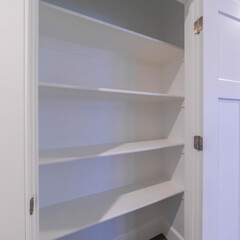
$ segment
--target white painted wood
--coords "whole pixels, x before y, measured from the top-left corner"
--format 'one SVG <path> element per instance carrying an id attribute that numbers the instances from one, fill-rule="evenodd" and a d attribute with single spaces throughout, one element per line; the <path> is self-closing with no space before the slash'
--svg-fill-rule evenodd
<path id="1" fill-rule="evenodd" d="M 72 225 L 69 232 L 63 225 L 56 226 L 54 222 L 61 219 L 54 214 L 56 206 L 65 217 L 64 210 L 65 202 L 71 209 L 72 201 L 81 203 L 83 199 L 91 199 L 99 209 L 104 211 L 98 203 L 98 196 L 105 196 L 102 200 L 107 207 L 112 205 L 121 211 L 115 215 L 110 209 L 110 218 L 122 215 L 118 221 L 123 223 L 127 213 L 132 212 L 132 217 L 137 220 L 130 230 L 133 232 L 144 224 L 145 230 L 142 237 L 136 235 L 136 239 L 148 239 L 153 237 L 152 232 L 158 233 L 162 228 L 161 219 L 169 223 L 167 228 L 173 229 L 178 236 L 184 238 L 184 201 L 173 193 L 165 194 L 164 182 L 171 180 L 182 186 L 184 182 L 184 157 L 183 148 L 185 112 L 184 101 L 184 67 L 183 50 L 157 40 L 115 26 L 91 19 L 73 12 L 48 4 L 40 3 L 40 37 L 39 130 L 40 166 L 39 171 L 40 205 L 47 218 L 40 218 L 40 225 L 48 227 L 43 231 L 50 239 L 58 237 L 49 235 L 64 231 L 64 235 L 103 221 L 96 219 L 89 223 L 81 223 L 82 216 L 88 221 L 84 214 L 70 213 L 74 218 L 68 222 Z M 118 192 L 119 188 L 127 191 L 128 185 L 139 186 L 138 191 L 127 194 L 131 200 L 124 202 L 122 196 L 114 203 L 104 194 Z M 66 237 L 66 239 L 95 239 L 96 234 L 93 229 L 87 229 Z M 119 224 L 110 221 L 108 231 L 111 240 L 116 237 L 116 230 L 124 237 L 124 231 Z M 175 196 L 173 201 L 166 205 L 166 209 L 171 209 L 170 214 L 164 214 L 159 209 L 159 204 L 153 204 L 171 196 Z M 145 187 L 140 182 L 148 182 L 156 179 L 162 179 L 156 186 L 149 187 L 150 194 L 145 194 Z M 134 210 L 150 205 L 140 215 Z M 154 194 L 158 195 L 153 202 L 149 200 Z M 71 229 L 76 223 L 81 225 L 75 229 Z M 132 209 L 127 208 L 127 203 L 131 203 Z M 99 225 L 95 229 L 105 229 Z M 151 215 L 156 219 L 148 220 Z M 100 233 L 100 238 L 104 238 L 104 234 Z M 167 140 L 152 140 L 154 139 L 169 139 Z M 159 222 L 159 229 L 155 224 Z M 157 216 L 153 213 L 160 212 Z M 60 164 L 48 164 L 56 162 Z M 95 210 L 91 207 L 94 215 Z"/>
<path id="2" fill-rule="evenodd" d="M 203 16 L 203 0 L 189 0 L 185 5 L 185 106 L 185 119 L 186 117 L 185 126 L 185 169 L 184 173 L 185 181 L 185 189 L 184 200 L 185 204 L 184 213 L 185 221 L 184 240 L 202 240 L 202 152 L 196 151 L 193 147 L 193 136 L 198 135 L 203 136 L 203 59 L 203 32 L 196 36 L 193 33 L 193 29 L 194 23 L 199 17 Z"/>
<path id="3" fill-rule="evenodd" d="M 103 144 L 77 147 L 61 149 L 45 150 L 40 151 L 40 165 L 63 162 L 71 161 L 90 158 L 101 157 L 113 156 L 118 155 L 139 152 L 148 151 L 167 148 L 179 146 L 183 146 L 184 144 L 183 142 L 171 140 L 155 140 L 151 141 L 137 142 L 127 143 L 123 143 Z"/>
<path id="4" fill-rule="evenodd" d="M 203 221 L 202 240 L 218 239 L 218 203 L 217 205 L 218 199 L 218 147 L 218 97 L 217 88 L 218 68 L 217 64 L 211 64 L 218 62 L 218 26 L 217 21 L 218 17 L 217 0 L 208 1 L 204 0 L 204 28 L 203 45 L 204 43 L 203 54 L 204 74 L 203 79 L 204 83 L 203 96 L 203 108 L 204 120 L 203 118 L 204 130 L 203 134 L 204 140 L 203 165 Z"/>
<path id="5" fill-rule="evenodd" d="M 198 111 L 202 108 L 198 108 L 201 101 L 198 94 L 201 94 L 201 87 L 199 82 L 202 82 L 200 75 L 201 70 L 199 68 L 199 51 L 202 51 L 201 47 L 198 51 L 199 45 L 199 41 L 201 41 L 201 35 L 194 36 L 193 31 L 193 26 L 195 21 L 200 15 L 197 5 L 197 1 L 188 1 L 185 7 L 185 119 L 185 152 L 184 185 L 186 190 L 184 196 L 184 216 L 185 220 L 184 227 L 184 240 L 202 240 L 201 235 L 202 228 L 201 225 L 201 217 L 202 207 L 198 201 L 202 198 L 196 194 L 201 191 L 201 189 L 197 173 L 201 173 L 198 164 L 201 164 L 201 159 L 199 159 L 199 152 L 195 151 L 193 147 L 193 138 L 194 134 L 198 135 L 202 135 L 199 126 L 199 120 L 200 122 L 202 117 Z"/>
<path id="6" fill-rule="evenodd" d="M 120 53 L 128 56 L 131 58 L 162 64 L 169 62 L 180 57 L 181 58 L 183 54 L 183 50 L 179 48 L 152 38 L 100 21 L 95 19 L 90 18 L 69 10 L 49 4 L 41 2 L 40 5 L 41 16 L 40 21 L 40 35 L 58 39 L 59 39 L 71 42 Z M 54 17 L 55 21 L 51 21 Z"/>
<path id="7" fill-rule="evenodd" d="M 223 99 L 228 99 L 231 94 L 232 98 L 233 99 L 238 99 L 239 95 L 240 88 L 240 84 L 237 82 L 229 80 L 228 79 L 224 80 L 222 78 L 218 78 L 219 82 L 218 83 L 218 89 L 220 94 Z"/>
<path id="8" fill-rule="evenodd" d="M 239 66 L 240 62 L 239 58 L 240 46 L 239 47 L 240 38 L 239 34 L 238 34 L 240 30 L 240 14 L 238 20 L 234 20 L 230 17 L 222 14 L 219 14 L 219 25 L 221 26 L 219 29 L 219 77 L 220 79 L 233 81 L 240 82 L 240 71 Z M 234 11 L 240 9 L 240 3 L 239 1 L 238 7 L 234 8 Z"/>
<path id="9" fill-rule="evenodd" d="M 165 78 L 164 69 L 149 63 L 142 62 L 135 60 L 131 60 L 126 56 L 109 51 L 90 47 L 83 45 L 75 44 L 68 42 L 44 37 L 40 37 L 40 67 L 39 76 L 41 81 L 51 83 L 59 83 L 63 84 L 83 86 L 91 88 L 100 88 L 123 89 L 137 91 L 142 91 L 168 93 L 176 94 L 181 93 L 178 88 L 174 88 L 175 91 L 164 91 L 163 84 L 160 80 Z M 172 75 L 178 76 L 178 67 L 177 66 L 171 71 Z M 172 84 L 174 78 L 168 80 L 168 86 Z M 176 84 L 180 82 L 182 81 L 176 81 Z M 57 67 L 58 71 L 54 71 Z"/>
<path id="10" fill-rule="evenodd" d="M 239 9 L 240 1 L 238 0 L 219 0 L 219 9 L 220 11 L 230 15 L 239 19 L 240 19 L 240 14 Z"/>
<path id="11" fill-rule="evenodd" d="M 81 92 L 85 92 L 92 97 L 110 95 L 114 95 L 141 97 L 147 102 L 149 98 L 161 101 L 162 110 L 158 112 L 155 103 L 142 103 L 129 109 L 125 112 L 133 118 L 130 123 L 126 121 L 116 135 L 127 126 L 136 126 L 131 133 L 131 139 L 146 141 L 122 145 L 103 156 L 109 156 L 144 151 L 148 152 L 145 162 L 141 160 L 141 176 L 135 182 L 152 177 L 162 177 L 165 181 L 173 178 L 177 183 L 172 181 L 155 184 L 138 184 L 117 189 L 43 208 L 41 224 L 45 230 L 41 234 L 41 239 L 50 239 L 70 233 L 86 227 L 136 210 L 184 192 L 183 187 L 178 183 L 183 183 L 183 166 L 184 156 L 179 150 L 179 146 L 183 146 L 183 141 L 147 141 L 147 139 L 157 139 L 171 136 L 171 139 L 183 139 L 184 106 L 176 106 L 169 104 L 169 100 L 183 101 L 184 78 L 182 58 L 183 50 L 157 40 L 108 24 L 88 18 L 64 9 L 41 3 L 42 15 L 40 19 L 41 35 L 83 45 L 86 44 L 92 48 L 97 48 L 122 55 L 126 58 L 137 60 L 136 62 L 147 62 L 142 79 L 146 79 L 146 83 L 135 90 L 120 90 L 108 88 L 99 88 L 77 87 L 70 84 L 61 92 Z M 0 239 L 38 239 L 37 221 L 38 195 L 36 162 L 37 124 L 37 106 L 36 102 L 37 92 L 36 80 L 37 76 L 36 58 L 37 32 L 36 24 L 37 10 L 35 1 L 16 2 L 12 0 L 1 4 L 0 27 L 3 41 L 1 51 L 2 60 L 4 67 L 1 71 L 1 78 L 9 81 L 3 81 L 1 89 L 3 120 L 1 135 L 3 146 L 1 158 L 7 159 L 2 167 L 1 182 L 6 183 L 1 190 L 3 203 L 1 210 L 1 226 Z M 54 119 L 53 124 L 57 125 L 57 130 L 62 129 L 61 120 L 56 113 L 75 118 L 82 116 L 80 111 L 72 114 L 79 106 L 70 107 L 65 98 L 60 99 L 56 108 L 51 108 L 54 104 L 52 99 L 46 98 L 40 108 L 45 108 L 47 100 L 50 107 L 41 111 L 48 120 L 42 126 L 46 127 L 46 132 L 51 130 L 49 123 Z M 179 239 L 183 239 L 182 226 L 176 222 L 184 218 L 181 204 L 181 211 L 171 209 L 171 213 L 178 213 L 177 220 L 170 223 L 169 227 Z M 53 78 L 53 83 L 47 83 L 48 86 L 40 86 L 40 89 L 47 88 L 52 98 L 60 91 L 58 80 Z M 36 213 L 32 219 L 28 216 L 29 198 L 32 194 L 36 196 L 35 207 Z M 161 155 L 149 150 L 174 147 Z M 72 172 L 67 173 L 62 167 L 61 175 L 67 177 L 71 176 Z M 181 160 L 177 157 L 173 157 L 174 162 L 168 163 L 171 157 L 180 153 Z M 157 160 L 166 161 L 162 164 L 163 168 L 159 170 Z M 174 60 L 181 61 L 174 68 L 171 64 Z M 125 167 L 130 166 L 133 172 L 138 168 L 127 163 Z M 70 135 L 67 148 L 77 142 L 71 141 Z M 137 219 L 141 221 L 150 213 L 146 213 Z M 145 230 L 145 236 L 149 236 L 150 225 Z M 55 175 L 47 178 L 50 186 Z M 161 66 L 161 73 L 152 69 Z M 170 225 L 179 226 L 179 233 Z M 96 150 L 103 151 L 91 146 L 90 153 Z M 173 199 L 178 203 L 173 206 L 178 208 L 179 199 Z M 63 225 L 69 216 L 69 225 Z M 113 108 L 117 107 L 111 102 L 107 102 Z M 151 170 L 144 176 L 144 169 Z M 43 137 L 42 141 L 46 140 L 51 134 Z M 159 73 L 159 82 L 154 80 Z M 51 147 L 48 141 L 44 148 Z M 72 185 L 77 185 L 77 181 L 72 180 Z M 53 69 L 64 68 L 64 64 Z M 70 115 L 66 114 L 65 109 L 70 110 Z M 109 122 L 115 124 L 116 117 Z M 123 135 L 128 133 L 129 129 L 125 129 Z M 57 182 L 60 187 L 64 180 Z M 152 206 L 152 210 L 157 210 L 157 206 Z M 75 127 L 76 132 L 79 127 L 77 123 Z M 161 212 L 156 222 L 162 217 Z M 127 136 L 116 136 L 123 139 Z M 97 137 L 102 141 L 100 133 Z M 104 171 L 112 169 L 108 166 Z M 9 215 L 9 209 L 14 213 Z M 89 155 L 88 149 L 84 154 Z M 67 108 L 60 108 L 61 104 Z M 85 108 L 92 108 L 91 104 Z M 44 179 L 44 174 L 39 177 Z M 108 115 L 114 115 L 114 111 Z M 54 141 L 58 141 L 56 135 Z M 66 143 L 62 141 L 59 145 Z M 124 112 L 120 111 L 119 116 Z M 116 188 L 113 183 L 112 188 Z M 115 61 L 114 56 L 111 60 Z M 45 169 L 52 166 L 48 165 Z M 56 111 L 51 113 L 52 109 Z"/>
<path id="12" fill-rule="evenodd" d="M 44 98 L 40 93 L 40 115 L 39 119 L 40 135 L 39 141 L 41 150 L 46 149 L 65 148 L 78 146 L 111 143 L 145 141 L 157 139 L 184 139 L 181 135 L 183 129 L 181 124 L 184 119 L 183 114 L 185 112 L 181 109 L 181 105 L 178 101 L 173 103 L 165 102 L 165 106 L 169 105 L 169 109 L 162 109 L 163 102 L 158 102 L 128 101 L 120 99 L 114 101 L 104 98 L 105 99 L 88 98 L 79 98 L 79 96 L 65 96 L 62 94 L 59 96 L 47 94 Z"/>
<path id="13" fill-rule="evenodd" d="M 218 208 L 219 208 L 218 219 L 218 239 L 223 240 L 227 237 L 233 240 L 238 240 L 240 236 L 239 228 L 240 212 L 240 205 L 239 207 L 240 199 L 240 166 L 239 161 L 240 157 L 239 153 L 240 135 L 240 101 L 224 100 L 220 100 L 219 105 L 219 177 L 218 175 L 219 183 Z M 231 221 L 226 220 L 231 218 Z"/>
<path id="14" fill-rule="evenodd" d="M 164 153 L 167 149 L 137 153 L 122 155 L 108 157 L 96 158 L 58 164 L 43 165 L 39 167 L 40 179 L 40 207 L 51 205 L 95 194 L 104 191 L 108 191 L 112 189 L 147 181 L 161 177 L 161 180 L 166 181 L 173 178 L 173 176 L 178 173 L 179 177 L 173 179 L 180 182 L 182 172 L 176 166 L 182 165 L 184 158 L 181 158 L 181 153 L 182 147 L 176 147 L 175 152 L 168 150 L 173 153 L 166 159 Z M 166 169 L 166 164 L 172 165 L 170 170 Z"/>
<path id="15" fill-rule="evenodd" d="M 110 191 L 101 193 L 91 196 L 47 207 L 40 210 L 40 231 L 41 229 L 40 238 L 42 240 L 55 239 L 69 234 L 98 223 L 103 222 L 122 215 L 136 210 L 178 194 L 183 193 L 183 188 L 172 181 L 152 184 L 144 184 L 128 186 Z"/>
<path id="16" fill-rule="evenodd" d="M 177 240 L 184 240 L 184 239 L 180 233 L 179 235 L 179 232 L 170 225 L 167 224 L 169 223 L 164 222 L 162 223 L 163 227 L 162 233 L 168 238 L 166 239 Z"/>
<path id="17" fill-rule="evenodd" d="M 184 96 L 184 66 L 183 55 L 181 59 L 176 59 L 165 66 L 160 67 L 155 64 L 130 59 L 126 56 L 121 55 L 107 50 L 98 49 L 83 45 L 75 44 L 68 42 L 49 38 L 41 36 L 40 41 L 40 67 L 39 76 L 41 82 L 65 84 L 70 85 L 84 86 L 86 88 L 98 88 L 121 89 L 135 91 L 156 92 L 166 94 Z M 57 67 L 58 71 L 54 71 Z"/>
<path id="18" fill-rule="evenodd" d="M 167 238 L 168 239 L 174 240 L 185 239 L 184 226 L 183 216 L 185 207 L 183 203 L 184 203 L 184 197 L 183 195 L 179 195 L 174 198 L 171 198 L 159 204 L 160 206 L 160 210 L 162 218 L 161 217 L 162 223 L 162 232 Z"/>
<path id="19" fill-rule="evenodd" d="M 25 52 L 26 50 L 25 67 L 26 78 L 25 87 L 25 144 L 26 166 L 25 177 L 26 175 L 26 210 L 26 240 L 35 240 L 39 239 L 39 214 L 38 209 L 39 203 L 38 199 L 39 195 L 38 182 L 38 113 L 38 37 L 38 8 L 39 4 L 38 0 L 28 0 L 25 4 L 25 24 L 26 22 L 25 31 Z M 29 213 L 29 200 L 33 197 L 34 199 L 34 211 L 32 217 Z"/>
<path id="20" fill-rule="evenodd" d="M 203 240 L 217 239 L 220 240 L 229 238 L 232 239 L 239 239 L 239 226 L 240 222 L 239 213 L 239 183 L 240 179 L 239 158 L 239 129 L 240 125 L 239 116 L 239 107 L 240 93 L 238 67 L 240 49 L 237 43 L 239 39 L 238 35 L 239 29 L 239 18 L 240 4 L 236 1 L 213 0 L 204 2 L 204 12 L 205 16 L 204 20 L 204 56 L 203 60 L 204 64 L 204 136 L 205 146 L 203 156 Z M 219 63 L 210 66 L 212 62 Z"/>
<path id="21" fill-rule="evenodd" d="M 121 96 L 136 99 L 142 99 L 146 101 L 148 100 L 150 101 L 183 100 L 184 98 L 183 96 L 163 94 L 159 93 L 145 92 L 133 91 L 116 89 L 98 88 L 97 89 L 91 88 L 86 88 L 78 86 L 61 84 L 48 83 L 44 83 L 42 82 L 39 84 L 40 88 L 40 94 L 50 94 L 52 95 L 63 92 L 65 93 L 69 93 L 69 97 L 75 93 L 73 91 L 81 96 L 96 97 L 102 97 L 107 96 L 112 97 L 117 96 L 115 97 Z"/>
<path id="22" fill-rule="evenodd" d="M 59 239 L 69 240 L 82 239 L 88 238 L 88 240 L 92 240 L 96 239 L 101 238 L 105 240 L 131 240 L 133 239 L 144 240 L 153 238 L 161 232 L 161 222 L 159 218 L 159 207 L 160 203 L 149 206 L 119 217 L 113 219 L 93 226 L 83 230 Z M 141 224 L 136 224 L 136 219 L 142 219 Z"/>
<path id="23" fill-rule="evenodd" d="M 0 129 L 1 135 L 0 140 L 1 144 L 0 185 L 1 192 L 0 221 L 1 226 L 0 235 L 0 239 L 7 240 L 12 239 L 27 240 L 34 239 L 35 229 L 35 217 L 30 217 L 29 212 L 29 204 L 30 196 L 35 193 L 36 172 L 36 168 L 33 163 L 36 159 L 35 130 L 35 101 L 37 97 L 34 86 L 37 81 L 36 61 L 37 57 L 36 55 L 37 31 L 36 24 L 38 3 L 35 1 L 21 0 L 23 1 L 7 0 L 1 1 L 0 16 L 0 33 L 1 41 L 0 50 L 1 54 L 0 61 L 2 66 L 0 70 L 1 83 L 0 84 L 0 95 L 1 124 Z"/>

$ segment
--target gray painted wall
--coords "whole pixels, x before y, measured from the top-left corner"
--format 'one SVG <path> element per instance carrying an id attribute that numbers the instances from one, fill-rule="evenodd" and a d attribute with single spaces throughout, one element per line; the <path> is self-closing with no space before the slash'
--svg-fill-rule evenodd
<path id="1" fill-rule="evenodd" d="M 91 17 L 96 18 L 133 31 L 170 43 L 183 48 L 184 44 L 184 6 L 175 0 L 44 0 L 44 1 L 58 5 Z"/>

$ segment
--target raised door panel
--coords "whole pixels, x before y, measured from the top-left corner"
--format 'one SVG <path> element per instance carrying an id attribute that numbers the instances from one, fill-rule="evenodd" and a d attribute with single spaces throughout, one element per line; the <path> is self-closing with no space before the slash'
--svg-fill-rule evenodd
<path id="1" fill-rule="evenodd" d="M 224 13 L 227 14 L 228 14 L 234 17 L 239 18 L 240 18 L 240 12 L 239 10 L 240 0 L 219 0 L 219 10 Z"/>
<path id="2" fill-rule="evenodd" d="M 233 240 L 238 240 L 240 236 L 239 235 L 239 204 L 240 200 L 239 196 L 240 192 L 239 176 L 240 168 L 239 162 L 240 156 L 239 151 L 240 141 L 240 101 L 228 100 L 220 100 L 219 103 L 219 174 L 218 178 L 219 182 L 219 193 L 218 204 L 219 208 L 218 227 L 219 231 L 218 235 L 220 240 L 230 239 Z"/>
<path id="3" fill-rule="evenodd" d="M 233 81 L 240 82 L 240 67 L 239 69 L 240 63 L 240 33 L 240 20 L 221 13 L 219 13 L 219 79 L 222 80 Z M 239 5 L 239 10 L 240 8 L 240 3 Z"/>

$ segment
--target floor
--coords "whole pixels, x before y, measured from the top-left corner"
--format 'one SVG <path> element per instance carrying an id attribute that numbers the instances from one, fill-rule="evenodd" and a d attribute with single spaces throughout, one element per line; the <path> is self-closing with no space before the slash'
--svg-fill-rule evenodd
<path id="1" fill-rule="evenodd" d="M 162 234 L 159 235 L 149 240 L 167 240 L 167 238 Z"/>

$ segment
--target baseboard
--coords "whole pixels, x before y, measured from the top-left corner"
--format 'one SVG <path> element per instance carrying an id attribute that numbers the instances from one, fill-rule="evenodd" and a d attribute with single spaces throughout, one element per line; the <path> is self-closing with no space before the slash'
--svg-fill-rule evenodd
<path id="1" fill-rule="evenodd" d="M 152 221 L 144 225 L 143 225 L 136 229 L 134 229 L 115 238 L 113 239 L 116 240 L 147 240 L 152 238 L 156 236 L 161 233 L 163 233 L 166 237 L 169 240 L 184 240 L 184 238 L 180 235 L 178 231 L 172 227 L 171 227 L 166 223 L 160 223 L 159 219 L 155 221 Z"/>
<path id="2" fill-rule="evenodd" d="M 168 234 L 166 236 L 168 240 L 184 240 L 184 239 L 172 226 L 169 230 Z"/>
<path id="3" fill-rule="evenodd" d="M 181 236 L 177 230 L 165 222 L 163 222 L 162 225 L 162 232 L 166 237 L 169 240 L 183 240 L 185 239 Z"/>
<path id="4" fill-rule="evenodd" d="M 155 220 L 157 221 L 152 221 L 148 223 L 130 231 L 119 236 L 113 239 L 116 240 L 146 240 L 150 239 L 155 236 L 161 233 L 161 228 L 160 230 L 161 225 L 159 220 Z"/>

